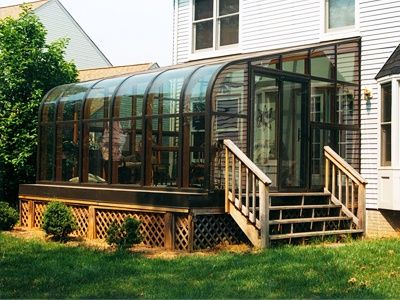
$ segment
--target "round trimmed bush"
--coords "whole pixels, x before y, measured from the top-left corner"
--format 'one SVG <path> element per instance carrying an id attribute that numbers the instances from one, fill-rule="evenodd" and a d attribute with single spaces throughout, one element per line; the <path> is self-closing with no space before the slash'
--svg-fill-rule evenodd
<path id="1" fill-rule="evenodd" d="M 19 217 L 18 213 L 14 208 L 10 207 L 8 203 L 4 202 L 0 202 L 0 230 L 11 230 L 15 225 L 18 221 Z"/>
<path id="2" fill-rule="evenodd" d="M 57 240 L 65 240 L 70 233 L 77 229 L 77 226 L 75 218 L 70 208 L 63 203 L 59 202 L 50 202 L 47 206 L 43 216 L 43 223 L 42 227 L 46 233 L 46 234 L 51 235 Z"/>
<path id="3" fill-rule="evenodd" d="M 109 245 L 115 245 L 119 249 L 125 249 L 129 248 L 133 245 L 141 242 L 143 238 L 139 231 L 140 221 L 133 218 L 129 217 L 124 220 L 123 225 L 118 225 L 117 222 L 113 221 L 107 231 L 107 235 L 106 240 Z"/>

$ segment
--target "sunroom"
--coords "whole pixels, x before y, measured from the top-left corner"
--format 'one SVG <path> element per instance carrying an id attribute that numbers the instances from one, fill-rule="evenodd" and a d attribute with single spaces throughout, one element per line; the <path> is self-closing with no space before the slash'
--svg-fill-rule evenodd
<path id="1" fill-rule="evenodd" d="M 241 164 L 231 167 L 233 172 L 239 168 L 239 175 L 227 174 L 226 140 L 231 140 L 272 182 L 268 187 L 269 193 L 302 193 L 323 191 L 325 174 L 324 147 L 328 145 L 357 170 L 359 166 L 360 140 L 360 40 L 354 39 L 283 50 L 193 62 L 131 75 L 58 86 L 47 93 L 40 107 L 39 120 L 38 172 L 36 184 L 20 185 L 21 224 L 31 227 L 40 227 L 43 209 L 48 201 L 58 200 L 70 204 L 80 223 L 79 234 L 95 238 L 104 238 L 106 229 L 113 219 L 121 219 L 128 214 L 137 214 L 150 237 L 144 243 L 178 249 L 191 249 L 210 245 L 224 239 L 229 232 L 233 240 L 243 235 L 229 216 L 225 213 L 226 183 L 235 179 L 239 183 L 233 191 L 241 190 Z M 259 202 L 258 195 L 254 194 L 254 202 Z"/>

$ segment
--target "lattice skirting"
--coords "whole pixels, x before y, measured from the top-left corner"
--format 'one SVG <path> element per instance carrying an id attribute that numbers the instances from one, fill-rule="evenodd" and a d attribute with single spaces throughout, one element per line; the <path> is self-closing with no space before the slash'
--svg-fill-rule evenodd
<path id="1" fill-rule="evenodd" d="M 115 221 L 120 224 L 128 217 L 132 217 L 141 221 L 140 230 L 144 238 L 143 244 L 148 246 L 159 247 L 184 251 L 189 251 L 214 247 L 219 244 L 224 243 L 235 243 L 248 242 L 245 236 L 237 225 L 229 215 L 221 214 L 197 214 L 189 213 L 142 211 L 136 209 L 132 209 L 113 207 L 103 207 L 95 205 L 85 205 L 81 203 L 73 203 L 69 201 L 66 203 L 72 210 L 78 224 L 78 228 L 73 235 L 84 237 L 90 239 L 105 239 L 110 224 Z M 20 199 L 20 224 L 25 227 L 32 228 L 41 228 L 42 224 L 43 216 L 48 201 L 38 200 Z"/>

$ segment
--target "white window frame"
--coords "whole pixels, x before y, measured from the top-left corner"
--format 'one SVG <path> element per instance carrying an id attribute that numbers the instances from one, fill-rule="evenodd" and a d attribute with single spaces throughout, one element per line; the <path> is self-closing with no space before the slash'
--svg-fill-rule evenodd
<path id="1" fill-rule="evenodd" d="M 355 25 L 331 29 L 328 28 L 328 20 L 329 8 L 328 4 L 329 0 L 320 0 L 320 40 L 323 41 L 337 39 L 349 38 L 351 37 L 360 36 L 360 16 L 360 0 L 355 0 Z"/>
<path id="2" fill-rule="evenodd" d="M 242 20 L 241 16 L 242 6 L 242 0 L 239 0 L 239 11 L 236 13 L 229 14 L 222 16 L 222 17 L 218 15 L 219 9 L 219 0 L 213 0 L 213 17 L 208 19 L 204 19 L 200 21 L 210 20 L 213 20 L 213 47 L 207 48 L 205 49 L 195 50 L 195 43 L 196 39 L 195 28 L 194 23 L 200 22 L 194 20 L 195 0 L 191 0 L 191 8 L 190 39 L 189 60 L 207 58 L 211 56 L 221 56 L 235 54 L 240 52 L 241 36 L 241 26 Z M 239 16 L 238 37 L 238 43 L 223 46 L 219 46 L 220 42 L 220 20 L 227 17 L 237 15 Z"/>

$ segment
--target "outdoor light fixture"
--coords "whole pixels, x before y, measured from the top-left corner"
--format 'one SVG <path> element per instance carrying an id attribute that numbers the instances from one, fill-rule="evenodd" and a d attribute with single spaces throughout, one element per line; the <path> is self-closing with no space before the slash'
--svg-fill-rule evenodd
<path id="1" fill-rule="evenodd" d="M 368 101 L 372 99 L 372 93 L 371 89 L 372 88 L 366 87 L 362 89 L 361 97 L 361 101 L 362 100 Z"/>

